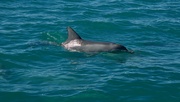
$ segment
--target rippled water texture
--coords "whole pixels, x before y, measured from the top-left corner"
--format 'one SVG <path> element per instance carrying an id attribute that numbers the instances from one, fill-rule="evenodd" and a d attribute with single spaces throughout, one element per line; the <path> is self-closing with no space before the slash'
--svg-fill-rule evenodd
<path id="1" fill-rule="evenodd" d="M 95 102 L 167 102 L 180 102 L 180 0 L 96 0 L 92 1 L 86 0 L 15 0 L 1 0 L 0 3 L 0 100 L 3 102 L 82 102 L 86 101 Z M 113 53 L 105 53 L 93 54 L 74 52 L 70 52 L 61 47 L 59 44 L 66 40 L 67 36 L 66 26 L 72 26 L 79 34 L 84 39 L 99 41 L 108 41 L 121 44 L 134 51 L 134 54 L 122 53 L 117 54 Z"/>

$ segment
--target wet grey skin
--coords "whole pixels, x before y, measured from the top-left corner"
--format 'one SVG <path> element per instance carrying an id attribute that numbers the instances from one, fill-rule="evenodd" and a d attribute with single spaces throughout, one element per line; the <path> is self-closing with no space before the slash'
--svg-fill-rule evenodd
<path id="1" fill-rule="evenodd" d="M 80 37 L 71 27 L 67 27 L 68 33 L 68 37 L 66 41 L 62 43 L 62 46 L 66 49 L 71 51 L 86 52 L 121 52 L 123 51 L 128 52 L 132 52 L 130 51 L 129 51 L 122 45 L 110 42 L 105 42 L 91 41 L 85 40 Z"/>

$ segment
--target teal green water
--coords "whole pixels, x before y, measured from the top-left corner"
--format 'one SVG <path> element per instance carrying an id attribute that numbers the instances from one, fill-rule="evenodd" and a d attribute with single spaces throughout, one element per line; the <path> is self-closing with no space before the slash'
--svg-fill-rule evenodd
<path id="1" fill-rule="evenodd" d="M 1 0 L 0 3 L 0 98 L 1 102 L 86 102 L 171 102 L 180 102 L 180 0 L 96 0 L 92 1 L 86 0 L 28 0 Z M 66 40 L 67 36 L 66 26 L 72 26 L 84 39 L 100 41 L 108 41 L 122 44 L 135 52 L 134 54 L 122 53 L 116 54 L 108 53 L 90 54 L 74 52 L 70 52 L 57 45 Z"/>

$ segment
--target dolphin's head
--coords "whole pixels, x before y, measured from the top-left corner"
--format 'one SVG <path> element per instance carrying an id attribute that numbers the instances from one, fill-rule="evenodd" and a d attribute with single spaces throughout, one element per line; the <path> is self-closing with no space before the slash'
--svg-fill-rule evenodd
<path id="1" fill-rule="evenodd" d="M 114 52 L 119 51 L 123 51 L 128 52 L 128 49 L 122 45 L 113 43 L 109 43 L 108 48 L 111 49 L 112 52 L 116 51 Z"/>

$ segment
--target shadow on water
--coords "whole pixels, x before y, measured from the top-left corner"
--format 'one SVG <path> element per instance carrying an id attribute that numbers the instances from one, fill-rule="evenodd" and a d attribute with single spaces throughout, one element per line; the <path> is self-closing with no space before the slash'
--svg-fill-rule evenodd
<path id="1" fill-rule="evenodd" d="M 134 52 L 133 54 L 125 52 L 122 52 L 118 53 L 101 53 L 102 56 L 107 59 L 119 62 L 120 63 L 125 63 L 130 57 L 134 56 Z"/>
<path id="2" fill-rule="evenodd" d="M 81 61 L 82 58 L 84 62 L 86 59 L 86 61 L 89 60 L 88 62 L 94 62 L 94 60 L 96 60 L 95 62 L 103 61 L 107 62 L 106 61 L 110 62 L 108 61 L 112 62 L 111 61 L 115 62 L 113 61 L 120 63 L 124 63 L 129 59 L 135 55 L 134 53 L 132 54 L 126 52 L 116 53 L 105 52 L 93 53 L 77 52 L 72 52 L 65 50 L 61 55 L 62 58 L 64 58 L 68 59 L 72 61 L 76 61 L 76 63 L 79 59 Z"/>

